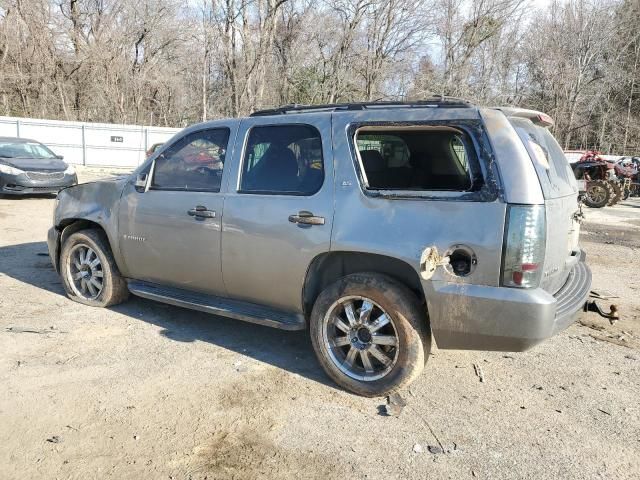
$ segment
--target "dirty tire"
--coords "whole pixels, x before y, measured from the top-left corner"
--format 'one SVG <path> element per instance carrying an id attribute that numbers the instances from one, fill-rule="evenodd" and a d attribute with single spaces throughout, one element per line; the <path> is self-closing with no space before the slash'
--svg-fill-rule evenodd
<path id="1" fill-rule="evenodd" d="M 584 200 L 585 205 L 592 208 L 601 208 L 607 205 L 611 197 L 611 189 L 607 181 L 600 180 L 588 182 L 587 191 Z"/>
<path id="2" fill-rule="evenodd" d="M 617 182 L 613 181 L 609 181 L 610 190 L 611 192 L 611 196 L 609 201 L 607 205 L 611 206 L 615 205 L 621 201 L 623 196 L 623 191 L 621 185 Z"/>
<path id="3" fill-rule="evenodd" d="M 125 280 L 121 275 L 112 254 L 107 237 L 103 232 L 96 229 L 85 229 L 72 234 L 65 241 L 62 247 L 60 259 L 60 273 L 63 285 L 68 297 L 75 301 L 86 305 L 98 307 L 109 307 L 123 302 L 128 298 L 129 294 Z M 71 251 L 77 246 L 88 247 L 95 252 L 100 261 L 103 275 L 102 288 L 96 298 L 85 298 L 74 291 L 69 265 Z"/>
<path id="4" fill-rule="evenodd" d="M 356 394 L 368 397 L 383 396 L 407 386 L 422 372 L 428 358 L 431 347 L 431 334 L 426 309 L 416 296 L 403 284 L 388 276 L 374 273 L 359 273 L 346 276 L 327 287 L 316 299 L 310 321 L 310 331 L 313 347 L 322 366 L 328 375 L 341 387 Z M 390 371 L 381 378 L 366 381 L 353 378 L 343 372 L 336 364 L 329 351 L 324 331 L 324 321 L 333 306 L 341 299 L 349 297 L 364 297 L 375 303 L 391 317 L 397 338 L 398 346 L 396 359 Z"/>

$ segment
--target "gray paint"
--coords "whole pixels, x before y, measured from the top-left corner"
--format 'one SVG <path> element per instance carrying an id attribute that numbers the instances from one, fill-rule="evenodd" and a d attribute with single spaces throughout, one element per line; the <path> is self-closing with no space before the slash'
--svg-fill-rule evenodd
<path id="1" fill-rule="evenodd" d="M 119 212 L 118 237 L 121 269 L 133 278 L 216 295 L 226 295 L 222 277 L 221 256 L 221 232 L 224 198 L 224 189 L 230 174 L 226 165 L 221 180 L 221 192 L 190 192 L 150 189 L 142 193 L 135 189 L 133 178 L 125 186 Z M 196 125 L 175 136 L 171 143 L 165 145 L 154 155 L 153 159 L 164 152 L 171 144 L 190 134 L 206 128 L 230 128 L 227 158 L 233 157 L 233 144 L 239 123 L 236 119 Z M 215 213 L 215 217 L 203 219 L 188 215 L 188 211 L 198 206 L 204 206 Z M 146 171 L 153 160 L 149 159 L 138 171 Z"/>
<path id="2" fill-rule="evenodd" d="M 504 190 L 506 202 L 517 204 L 544 204 L 544 199 L 541 187 L 534 167 L 524 146 L 520 140 L 515 130 L 502 112 L 492 109 L 481 109 L 480 114 L 485 124 L 495 160 L 499 169 Z"/>
<path id="3" fill-rule="evenodd" d="M 420 280 L 435 338 L 442 348 L 524 349 L 557 332 L 556 306 L 558 299 L 551 294 L 563 284 L 576 261 L 560 257 L 570 225 L 567 215 L 577 208 L 575 195 L 547 202 L 546 212 L 551 229 L 547 229 L 547 266 L 565 262 L 556 275 L 550 275 L 542 288 L 524 290 L 499 287 L 506 204 L 545 204 L 537 175 L 525 149 L 503 112 L 470 108 L 407 108 L 341 112 L 302 113 L 210 122 L 193 126 L 174 136 L 173 142 L 196 130 L 224 126 L 232 129 L 220 193 L 136 191 L 133 185 L 137 173 L 150 171 L 154 158 L 170 146 L 166 145 L 125 181 L 97 182 L 61 191 L 55 223 L 59 228 L 73 219 L 93 220 L 106 230 L 118 265 L 125 277 L 253 304 L 260 304 L 268 311 L 297 315 L 303 313 L 303 287 L 307 273 L 315 258 L 335 252 L 351 252 L 362 255 L 374 254 L 399 260 L 418 276 L 421 252 L 430 245 L 443 254 L 460 243 L 473 250 L 479 263 L 467 277 L 457 277 L 440 267 L 430 280 Z M 366 192 L 354 158 L 351 134 L 354 126 L 380 122 L 400 125 L 444 122 L 472 130 L 484 187 L 480 192 Z M 314 125 L 321 132 L 326 178 L 320 191 L 311 197 L 238 193 L 238 179 L 246 135 L 251 126 L 298 123 Z M 288 221 L 288 217 L 304 209 L 325 218 L 325 224 L 303 227 Z M 199 203 L 217 212 L 216 218 L 197 221 L 185 212 Z M 580 289 L 568 289 L 579 304 L 591 277 Z M 49 237 L 54 259 L 56 238 L 55 230 Z"/>
<path id="4" fill-rule="evenodd" d="M 272 117 L 256 117 L 243 120 L 238 133 L 238 145 L 234 152 L 232 162 L 227 171 L 231 174 L 226 197 L 223 219 L 223 277 L 228 294 L 232 297 L 254 302 L 258 300 L 266 305 L 296 312 L 302 312 L 302 287 L 308 267 L 315 256 L 330 250 L 331 231 L 334 206 L 333 157 L 331 146 L 331 133 L 330 114 L 323 113 Z M 270 195 L 238 193 L 238 180 L 241 160 L 244 152 L 244 141 L 250 128 L 254 126 L 287 124 L 299 122 L 316 127 L 321 133 L 325 180 L 320 190 L 312 196 Z M 289 222 L 288 217 L 304 210 L 325 219 L 324 225 L 304 226 Z"/>

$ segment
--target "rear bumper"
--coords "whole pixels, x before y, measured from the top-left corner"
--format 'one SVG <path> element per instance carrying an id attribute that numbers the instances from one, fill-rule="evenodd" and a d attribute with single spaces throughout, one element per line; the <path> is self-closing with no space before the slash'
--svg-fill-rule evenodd
<path id="1" fill-rule="evenodd" d="M 573 323 L 587 300 L 591 287 L 591 271 L 584 261 L 584 256 L 572 269 L 565 284 L 554 296 L 541 289 L 525 290 L 508 288 L 458 284 L 446 284 L 432 286 L 432 295 L 427 294 L 431 325 L 438 348 L 447 349 L 459 349 L 505 351 L 524 351 L 563 330 Z"/>
<path id="2" fill-rule="evenodd" d="M 7 195 L 53 194 L 64 188 L 75 185 L 78 183 L 76 174 L 65 174 L 62 178 L 37 180 L 32 179 L 25 173 L 17 175 L 0 174 L 0 194 Z"/>

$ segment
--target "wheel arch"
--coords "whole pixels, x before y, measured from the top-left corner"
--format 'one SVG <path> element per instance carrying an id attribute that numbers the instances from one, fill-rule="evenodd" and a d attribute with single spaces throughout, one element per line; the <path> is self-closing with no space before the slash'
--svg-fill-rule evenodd
<path id="1" fill-rule="evenodd" d="M 406 262 L 390 256 L 371 253 L 343 251 L 322 253 L 314 258 L 307 269 L 302 294 L 302 305 L 305 318 L 309 319 L 315 301 L 320 293 L 331 284 L 341 278 L 354 273 L 377 273 L 386 275 L 400 282 L 412 291 L 420 301 L 426 304 L 424 291 L 417 271 Z"/>
<path id="2" fill-rule="evenodd" d="M 89 229 L 94 229 L 102 232 L 107 240 L 107 241 L 113 253 L 113 246 L 106 229 L 99 223 L 91 220 L 80 218 L 71 218 L 60 221 L 57 228 L 61 231 L 59 247 L 57 250 L 57 257 L 54 259 L 57 271 L 60 271 L 60 259 L 62 248 L 67 238 L 78 231 Z"/>

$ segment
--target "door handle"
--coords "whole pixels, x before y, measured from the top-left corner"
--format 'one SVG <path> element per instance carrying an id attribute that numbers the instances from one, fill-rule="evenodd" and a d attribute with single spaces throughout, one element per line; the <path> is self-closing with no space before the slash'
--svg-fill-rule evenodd
<path id="1" fill-rule="evenodd" d="M 314 216 L 311 212 L 307 211 L 301 211 L 296 215 L 290 215 L 288 218 L 289 222 L 294 223 L 305 225 L 325 225 L 325 217 Z"/>
<path id="2" fill-rule="evenodd" d="M 204 206 L 199 205 L 192 209 L 188 210 L 188 215 L 193 216 L 197 218 L 215 218 L 216 216 L 216 212 L 211 210 L 209 210 Z"/>

